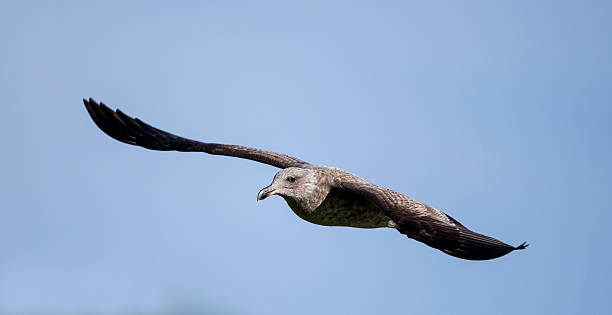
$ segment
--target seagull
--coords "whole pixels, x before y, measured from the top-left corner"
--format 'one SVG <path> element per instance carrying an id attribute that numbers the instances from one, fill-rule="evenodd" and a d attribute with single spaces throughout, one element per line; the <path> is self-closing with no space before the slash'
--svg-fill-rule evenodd
<path id="1" fill-rule="evenodd" d="M 114 111 L 105 105 L 91 98 L 82 100 L 94 123 L 105 133 L 118 141 L 152 150 L 165 151 L 196 152 L 229 156 L 252 160 L 280 168 L 274 177 L 270 185 L 260 190 L 256 200 L 262 200 L 274 195 L 282 197 L 296 215 L 306 221 L 323 226 L 343 226 L 359 228 L 392 228 L 409 237 L 452 256 L 469 260 L 488 260 L 503 256 L 515 250 L 523 250 L 529 245 L 525 242 L 515 247 L 493 238 L 472 231 L 447 214 L 434 208 L 395 191 L 378 186 L 347 171 L 333 167 L 312 165 L 297 158 L 282 154 L 244 146 L 202 142 L 181 137 L 153 127 L 137 118 L 130 117 L 118 109 Z"/>

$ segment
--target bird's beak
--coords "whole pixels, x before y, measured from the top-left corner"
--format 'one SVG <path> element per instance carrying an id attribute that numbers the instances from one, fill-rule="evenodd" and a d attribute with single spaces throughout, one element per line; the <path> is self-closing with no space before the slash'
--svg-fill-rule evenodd
<path id="1" fill-rule="evenodd" d="M 271 185 L 266 187 L 261 190 L 260 191 L 257 196 L 257 201 L 262 200 L 272 195 L 276 194 L 276 190 Z"/>

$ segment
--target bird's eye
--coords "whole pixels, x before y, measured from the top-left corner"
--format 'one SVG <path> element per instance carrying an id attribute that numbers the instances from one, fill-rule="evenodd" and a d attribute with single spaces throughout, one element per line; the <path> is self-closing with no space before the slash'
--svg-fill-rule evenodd
<path id="1" fill-rule="evenodd" d="M 295 182 L 296 179 L 294 178 L 296 177 L 290 176 L 288 178 L 287 176 L 287 181 L 291 182 Z"/>

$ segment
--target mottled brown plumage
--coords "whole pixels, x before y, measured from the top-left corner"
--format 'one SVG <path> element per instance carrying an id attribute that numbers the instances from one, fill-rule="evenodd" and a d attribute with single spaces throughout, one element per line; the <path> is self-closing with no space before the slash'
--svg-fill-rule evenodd
<path id="1" fill-rule="evenodd" d="M 296 158 L 281 154 L 242 146 L 201 142 L 180 137 L 148 125 L 137 118 L 129 117 L 119 110 L 113 111 L 102 103 L 98 104 L 91 98 L 83 101 L 92 119 L 101 130 L 118 141 L 154 150 L 168 151 L 201 152 L 218 155 L 224 155 L 248 159 L 282 168 L 275 176 L 272 184 L 259 192 L 257 199 L 261 200 L 273 195 L 278 195 L 284 198 L 292 210 L 301 218 L 312 223 L 329 226 L 345 226 L 361 228 L 378 228 L 383 227 L 394 228 L 409 237 L 456 257 L 473 260 L 485 260 L 499 257 L 517 249 L 523 249 L 528 245 L 524 243 L 516 247 L 504 243 L 496 239 L 471 231 L 451 217 L 436 209 L 397 192 L 377 186 L 353 174 L 337 168 L 311 165 Z"/>

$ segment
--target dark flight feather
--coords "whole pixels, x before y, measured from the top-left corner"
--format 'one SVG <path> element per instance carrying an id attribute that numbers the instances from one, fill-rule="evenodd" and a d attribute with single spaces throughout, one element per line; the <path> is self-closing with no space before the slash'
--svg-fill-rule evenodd
<path id="1" fill-rule="evenodd" d="M 296 167 L 302 167 L 310 164 L 296 158 L 282 154 L 243 146 L 201 142 L 181 137 L 153 127 L 137 118 L 130 117 L 119 110 L 113 111 L 102 103 L 99 104 L 91 98 L 89 100 L 83 99 L 86 108 L 96 125 L 108 135 L 117 140 L 125 143 L 140 146 L 151 150 L 191 152 L 204 152 L 209 154 L 230 156 L 252 160 L 281 168 Z"/>

